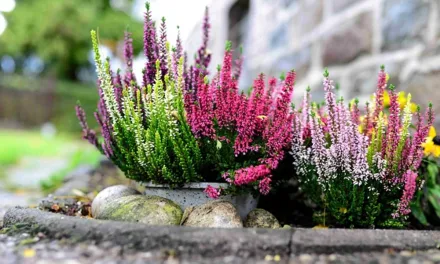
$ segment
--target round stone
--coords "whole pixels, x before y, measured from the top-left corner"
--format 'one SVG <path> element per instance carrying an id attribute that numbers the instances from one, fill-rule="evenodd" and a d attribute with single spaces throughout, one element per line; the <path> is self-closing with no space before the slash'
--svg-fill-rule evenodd
<path id="1" fill-rule="evenodd" d="M 130 195 L 140 194 L 141 193 L 132 188 L 128 187 L 124 185 L 116 185 L 107 188 L 98 193 L 98 194 L 94 199 L 91 206 L 92 214 L 95 217 L 101 213 L 104 209 L 105 207 L 109 205 L 115 200 L 121 197 L 127 196 Z"/>
<path id="2" fill-rule="evenodd" d="M 244 222 L 244 226 L 250 228 L 267 228 L 276 229 L 281 227 L 278 221 L 274 215 L 267 211 L 266 210 L 257 208 L 251 211 L 246 218 Z"/>
<path id="3" fill-rule="evenodd" d="M 184 215 L 182 219 L 182 225 L 186 226 L 199 227 L 224 228 L 234 228 L 243 227 L 243 223 L 237 210 L 232 203 L 222 200 L 215 200 L 196 207 L 189 207 L 185 210 Z"/>
<path id="4" fill-rule="evenodd" d="M 138 222 L 150 225 L 179 225 L 182 218 L 183 212 L 179 205 L 168 199 L 157 196 L 135 195 L 130 195 L 118 198 L 113 201 L 95 216 L 96 219 L 111 220 L 119 221 Z"/>

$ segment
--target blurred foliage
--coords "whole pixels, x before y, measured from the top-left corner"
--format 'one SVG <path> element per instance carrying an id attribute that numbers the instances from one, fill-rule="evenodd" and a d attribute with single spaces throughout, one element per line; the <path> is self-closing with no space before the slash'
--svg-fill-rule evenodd
<path id="1" fill-rule="evenodd" d="M 411 204 L 411 208 L 413 216 L 424 226 L 440 226 L 440 167 L 437 159 L 430 157 L 425 157 L 419 169 L 419 176 L 423 179 L 425 183 L 422 189 L 418 190 L 412 203 Z"/>
<path id="2" fill-rule="evenodd" d="M 90 148 L 83 148 L 85 149 L 80 149 L 75 152 L 71 157 L 67 166 L 61 170 L 56 172 L 46 179 L 41 181 L 40 184 L 41 190 L 46 194 L 53 192 L 62 186 L 65 177 L 71 172 L 79 166 L 86 164 L 94 166 L 97 166 L 101 158 L 101 154 L 97 150 Z"/>
<path id="3" fill-rule="evenodd" d="M 47 66 L 46 70 L 51 74 L 55 74 L 59 77 L 70 79 L 76 79 L 76 73 L 80 67 L 89 65 L 88 54 L 91 49 L 90 30 L 98 28 L 101 42 L 114 51 L 118 41 L 123 39 L 123 32 L 128 25 L 133 33 L 135 53 L 141 50 L 143 32 L 141 22 L 133 19 L 129 14 L 112 8 L 109 0 L 32 0 L 17 0 L 17 5 L 13 12 L 4 14 L 8 22 L 8 27 L 0 39 L 0 55 L 7 54 L 17 57 L 32 55 L 36 55 L 42 58 Z"/>
<path id="4" fill-rule="evenodd" d="M 77 133 L 81 131 L 74 109 L 78 101 L 80 101 L 82 106 L 88 113 L 87 117 L 91 127 L 97 127 L 93 113 L 97 107 L 96 103 L 98 99 L 97 87 L 92 83 L 85 83 L 62 80 L 57 80 L 54 84 L 54 105 L 53 116 L 50 121 L 54 123 L 58 131 L 67 132 L 73 132 Z M 2 75 L 0 78 L 0 86 L 4 87 L 7 89 L 13 89 L 31 91 L 37 91 L 44 86 L 47 82 L 41 79 L 33 77 L 29 77 L 18 75 Z M 13 114 L 20 101 L 20 98 L 14 98 L 9 100 L 0 100 L 5 103 L 2 106 L 4 113 L 9 113 Z M 48 106 L 39 104 L 34 107 L 44 108 Z M 32 109 L 35 113 L 39 111 L 38 109 Z M 15 119 L 12 115 L 10 118 Z"/>
<path id="5" fill-rule="evenodd" d="M 16 163 L 22 156 L 54 156 L 60 154 L 67 145 L 72 144 L 72 137 L 65 135 L 60 135 L 53 138 L 44 138 L 39 131 L 27 131 L 5 130 L 0 130 L 0 144 L 1 148 L 0 155 L 0 166 L 10 165 Z"/>
<path id="6" fill-rule="evenodd" d="M 80 132 L 81 130 L 75 111 L 75 105 L 80 101 L 83 108 L 87 110 L 87 119 L 91 128 L 98 127 L 93 113 L 96 111 L 98 98 L 97 88 L 92 85 L 83 84 L 75 82 L 65 81 L 58 81 L 55 90 L 55 114 L 51 120 L 59 131 L 66 132 Z"/>

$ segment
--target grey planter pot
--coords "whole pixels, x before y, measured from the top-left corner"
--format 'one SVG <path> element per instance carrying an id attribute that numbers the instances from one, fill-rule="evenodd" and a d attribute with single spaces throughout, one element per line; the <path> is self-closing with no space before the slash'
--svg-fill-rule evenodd
<path id="1" fill-rule="evenodd" d="M 209 184 L 210 186 L 217 188 L 222 187 L 226 189 L 229 185 L 226 183 L 214 183 L 203 182 L 199 183 L 193 183 L 185 184 L 182 188 L 176 189 L 171 189 L 166 185 L 158 185 L 151 183 L 145 183 L 146 188 L 145 193 L 147 195 L 155 195 L 169 199 L 181 205 L 183 210 L 190 206 L 198 206 L 213 200 L 214 199 L 210 198 L 203 192 Z M 259 197 L 255 198 L 250 194 L 245 194 L 236 196 L 228 195 L 224 195 L 219 198 L 231 202 L 237 209 L 242 219 L 245 219 L 249 212 L 256 208 L 258 203 Z"/>

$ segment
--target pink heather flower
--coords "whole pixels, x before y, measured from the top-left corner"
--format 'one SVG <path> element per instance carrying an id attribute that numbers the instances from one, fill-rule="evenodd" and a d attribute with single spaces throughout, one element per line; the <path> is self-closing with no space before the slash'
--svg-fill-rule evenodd
<path id="1" fill-rule="evenodd" d="M 369 102 L 367 102 L 365 107 L 365 111 L 364 128 L 363 133 L 369 137 L 370 138 L 372 133 L 373 127 L 372 116 Z"/>
<path id="2" fill-rule="evenodd" d="M 205 137 L 214 138 L 214 133 L 215 133 L 213 121 L 213 100 L 211 92 L 209 88 L 209 84 L 204 81 L 202 76 L 200 74 L 198 80 L 197 99 L 197 103 L 191 104 L 191 110 L 187 117 L 188 123 L 190 124 L 192 131 L 196 137 L 200 137 L 205 136 Z"/>
<path id="3" fill-rule="evenodd" d="M 274 92 L 276 88 L 277 83 L 277 79 L 273 77 L 269 78 L 269 83 L 268 88 L 266 93 L 266 97 L 269 98 L 273 97 L 272 95 Z"/>
<path id="4" fill-rule="evenodd" d="M 236 60 L 235 59 L 235 64 L 234 79 L 238 80 L 241 74 L 244 58 L 242 55 Z"/>
<path id="5" fill-rule="evenodd" d="M 375 94 L 375 107 L 372 119 L 373 124 L 374 128 L 379 116 L 380 112 L 384 111 L 383 110 L 383 96 L 387 85 L 386 74 L 383 66 L 382 66 L 378 76 L 377 88 Z"/>
<path id="6" fill-rule="evenodd" d="M 222 178 L 227 182 L 231 184 L 233 183 L 233 181 L 230 176 L 231 176 L 229 172 L 225 172 L 224 174 L 223 172 Z"/>
<path id="7" fill-rule="evenodd" d="M 420 112 L 418 112 L 418 121 L 416 130 L 413 141 L 411 145 L 411 149 L 407 157 L 408 162 L 407 167 L 408 169 L 412 167 L 415 169 L 419 168 L 424 155 L 423 150 L 422 144 L 425 140 L 429 133 L 429 129 L 432 125 L 434 121 L 434 116 L 431 105 L 430 105 L 425 114 L 425 118 L 422 117 Z M 424 118 L 427 120 L 427 124 L 423 125 Z"/>
<path id="8" fill-rule="evenodd" d="M 386 150 L 385 148 L 386 153 L 382 153 L 384 158 L 388 161 L 391 169 L 392 165 L 392 161 L 394 156 L 394 153 L 397 148 L 400 137 L 401 122 L 400 117 L 400 106 L 398 100 L 398 96 L 394 89 L 390 89 L 390 107 L 389 112 L 388 125 L 386 133 L 386 140 L 384 145 L 386 145 Z"/>
<path id="9" fill-rule="evenodd" d="M 395 217 L 395 218 L 399 216 L 408 215 L 411 211 L 412 210 L 408 207 L 411 201 L 414 196 L 416 189 L 416 180 L 418 175 L 414 172 L 410 170 L 407 170 L 403 176 L 403 177 L 405 181 L 404 191 L 402 196 L 398 207 L 398 211 L 392 216 Z"/>
<path id="10" fill-rule="evenodd" d="M 291 96 L 292 96 L 294 85 L 296 75 L 294 71 L 290 71 L 287 75 L 281 90 L 280 95 L 276 101 L 275 108 L 269 115 L 271 119 L 267 124 L 266 128 L 263 133 L 263 138 L 267 141 L 266 146 L 267 152 L 269 156 L 264 162 L 272 169 L 275 169 L 278 165 L 279 161 L 284 157 L 284 149 L 289 147 L 293 137 L 292 131 L 293 113 L 290 109 Z"/>
<path id="11" fill-rule="evenodd" d="M 210 185 L 208 185 L 206 189 L 204 191 L 208 196 L 209 197 L 213 199 L 218 199 L 220 197 L 221 193 L 221 189 L 217 189 L 213 187 Z"/>
<path id="12" fill-rule="evenodd" d="M 231 144 L 220 148 L 233 148 L 234 161 L 245 167 L 245 163 L 258 164 L 232 172 L 226 173 L 221 172 L 225 181 L 238 186 L 250 184 L 258 184 L 262 181 L 260 190 L 264 193 L 268 192 L 270 180 L 262 180 L 270 176 L 271 170 L 276 169 L 279 163 L 284 157 L 285 152 L 291 144 L 293 134 L 292 130 L 293 112 L 290 105 L 295 75 L 293 71 L 288 74 L 283 84 L 277 87 L 276 79 L 271 78 L 266 89 L 264 75 L 260 75 L 254 82 L 254 86 L 250 98 L 238 90 L 238 79 L 239 73 L 232 70 L 232 58 L 231 43 L 227 44 L 222 66 L 209 84 L 202 81 L 206 74 L 201 64 L 209 61 L 209 57 L 201 51 L 207 48 L 205 40 L 196 57 L 196 62 L 200 67 L 191 66 L 189 71 L 185 73 L 184 107 L 187 113 L 187 120 L 192 132 L 196 137 L 201 139 L 202 144 L 211 144 L 217 140 L 225 144 Z M 209 26 L 205 18 L 204 35 L 207 35 Z M 241 59 L 238 64 L 242 63 Z"/>
<path id="13" fill-rule="evenodd" d="M 265 104 L 263 100 L 262 101 L 265 87 L 264 82 L 264 76 L 260 74 L 260 77 L 254 81 L 254 85 L 250 99 L 248 101 L 246 113 L 244 117 L 237 120 L 237 129 L 238 135 L 236 139 L 234 147 L 235 151 L 235 155 L 242 153 L 243 154 L 252 149 L 251 143 L 252 143 L 256 129 L 261 131 L 264 126 L 266 122 L 266 119 L 257 117 L 265 114 L 263 112 Z"/>
<path id="14" fill-rule="evenodd" d="M 270 192 L 270 185 L 271 181 L 272 181 L 270 177 L 267 177 L 263 179 L 259 182 L 259 189 L 261 194 L 266 195 Z"/>
<path id="15" fill-rule="evenodd" d="M 235 171 L 234 176 L 234 181 L 233 183 L 238 186 L 248 184 L 264 178 L 269 177 L 269 176 L 271 172 L 267 166 L 265 165 L 260 165 L 256 166 L 250 166 L 246 168 L 240 169 Z"/>
<path id="16" fill-rule="evenodd" d="M 356 99 L 354 103 L 355 104 L 352 104 L 350 109 L 351 119 L 352 122 L 359 126 L 360 124 L 360 111 L 358 107 L 358 100 Z"/>
<path id="17" fill-rule="evenodd" d="M 329 128 L 328 122 L 329 124 L 329 120 L 327 116 L 321 116 L 320 119 L 322 123 L 322 131 L 325 133 L 329 133 L 330 129 Z M 307 130 L 311 129 L 308 127 L 303 128 L 306 130 Z"/>
<path id="18" fill-rule="evenodd" d="M 231 88 L 233 88 L 231 75 L 232 73 L 232 53 L 230 50 L 226 50 L 221 71 L 220 72 L 220 80 L 219 85 L 220 85 L 219 89 L 216 89 L 216 111 L 215 116 L 216 116 L 219 127 L 225 126 L 231 118 L 227 118 L 231 115 L 230 107 L 231 107 L 227 99 L 231 101 L 235 98 L 228 94 Z"/>

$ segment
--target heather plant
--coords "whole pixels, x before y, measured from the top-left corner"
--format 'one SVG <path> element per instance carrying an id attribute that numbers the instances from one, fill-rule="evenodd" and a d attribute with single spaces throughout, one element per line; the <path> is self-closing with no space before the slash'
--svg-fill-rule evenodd
<path id="1" fill-rule="evenodd" d="M 270 185 L 272 181 L 272 171 L 276 169 L 290 145 L 292 137 L 292 126 L 293 114 L 290 107 L 290 99 L 292 95 L 295 78 L 295 72 L 291 70 L 279 84 L 275 78 L 270 78 L 267 85 L 263 73 L 254 81 L 250 97 L 239 91 L 238 82 L 242 58 L 236 62 L 236 69 L 233 70 L 231 43 L 228 41 L 222 64 L 210 83 L 206 75 L 209 58 L 203 50 L 196 59 L 197 65 L 190 68 L 188 73 L 189 77 L 185 93 L 185 106 L 187 114 L 187 120 L 193 133 L 200 144 L 200 148 L 207 161 L 203 168 L 205 175 L 209 175 L 211 181 L 226 181 L 229 185 L 228 192 L 244 190 L 266 194 L 270 191 Z M 216 198 L 226 191 L 209 186 L 205 191 L 211 198 Z"/>
<path id="2" fill-rule="evenodd" d="M 434 150 L 427 146 L 433 138 L 430 136 L 425 144 L 425 155 L 419 168 L 418 172 L 423 181 L 421 188 L 416 192 L 415 197 L 411 203 L 411 210 L 412 214 L 417 221 L 424 226 L 440 226 L 440 180 L 438 155 L 435 157 L 439 150 Z M 438 145 L 434 148 L 440 148 Z M 435 130 L 433 127 L 431 131 Z"/>
<path id="3" fill-rule="evenodd" d="M 387 88 L 386 74 L 382 66 L 379 74 L 375 102 L 367 105 L 365 116 L 361 121 L 357 99 L 347 107 L 342 98 L 337 100 L 332 82 L 326 70 L 324 74 L 325 108 L 310 102 L 309 90 L 305 95 L 301 109 L 295 110 L 293 125 L 292 153 L 302 189 L 321 211 L 316 220 L 321 224 L 328 225 L 359 227 L 401 227 L 406 223 L 410 210 L 409 205 L 420 183 L 417 172 L 423 156 L 422 144 L 428 134 L 428 130 L 433 121 L 433 116 L 431 106 L 423 116 L 417 107 L 415 133 L 411 135 L 410 130 L 412 123 L 411 98 L 409 94 L 402 112 L 399 106 L 397 93 L 392 85 L 389 86 L 390 104 L 388 117 L 384 113 L 383 95 Z"/>
<path id="4" fill-rule="evenodd" d="M 201 153 L 195 137 L 186 121 L 183 97 L 184 81 L 184 61 L 179 37 L 175 48 L 171 49 L 167 41 L 165 19 L 162 18 L 159 35 L 156 29 L 156 24 L 152 21 L 150 8 L 147 3 L 144 27 L 144 53 L 147 59 L 141 82 L 136 80 L 133 70 L 133 48 L 131 34 L 126 31 L 124 52 L 126 65 L 125 74 L 118 71 L 114 74 L 110 69 L 109 60 L 103 61 L 100 54 L 98 37 L 95 31 L 91 31 L 98 81 L 99 96 L 98 109 L 95 116 L 101 129 L 102 138 L 98 138 L 97 133 L 88 127 L 85 117 L 84 110 L 78 105 L 76 109 L 83 131 L 84 138 L 94 145 L 123 171 L 127 177 L 139 181 L 161 184 L 168 184 L 172 187 L 179 186 L 187 182 L 201 181 L 199 171 L 202 161 Z"/>
<path id="5" fill-rule="evenodd" d="M 417 172 L 420 183 L 418 188 L 410 205 L 412 216 L 419 222 L 416 225 L 422 224 L 424 226 L 440 225 L 440 188 L 439 167 L 438 158 L 440 155 L 440 138 L 437 134 L 435 129 L 432 125 L 429 129 L 429 133 L 427 138 L 422 144 L 424 155 Z M 383 98 L 384 118 L 386 122 L 391 105 L 390 102 L 390 93 L 386 89 L 383 93 Z M 397 92 L 397 101 L 401 110 L 403 110 L 407 104 L 408 98 L 403 91 Z M 410 102 L 411 110 L 412 113 L 418 113 L 418 106 L 414 103 Z M 410 129 L 415 130 L 414 125 Z M 387 81 L 389 77 L 387 74 L 386 79 Z M 375 100 L 375 95 L 371 97 Z"/>
<path id="6" fill-rule="evenodd" d="M 422 179 L 422 187 L 416 192 L 415 197 L 411 204 L 411 209 L 413 217 L 419 222 L 416 224 L 421 224 L 424 226 L 440 226 L 440 220 L 440 166 L 438 157 L 440 156 L 440 136 L 437 135 L 436 130 L 432 125 L 429 130 L 428 136 L 422 145 L 424 148 L 424 156 L 421 164 L 418 170 L 419 175 Z"/>

